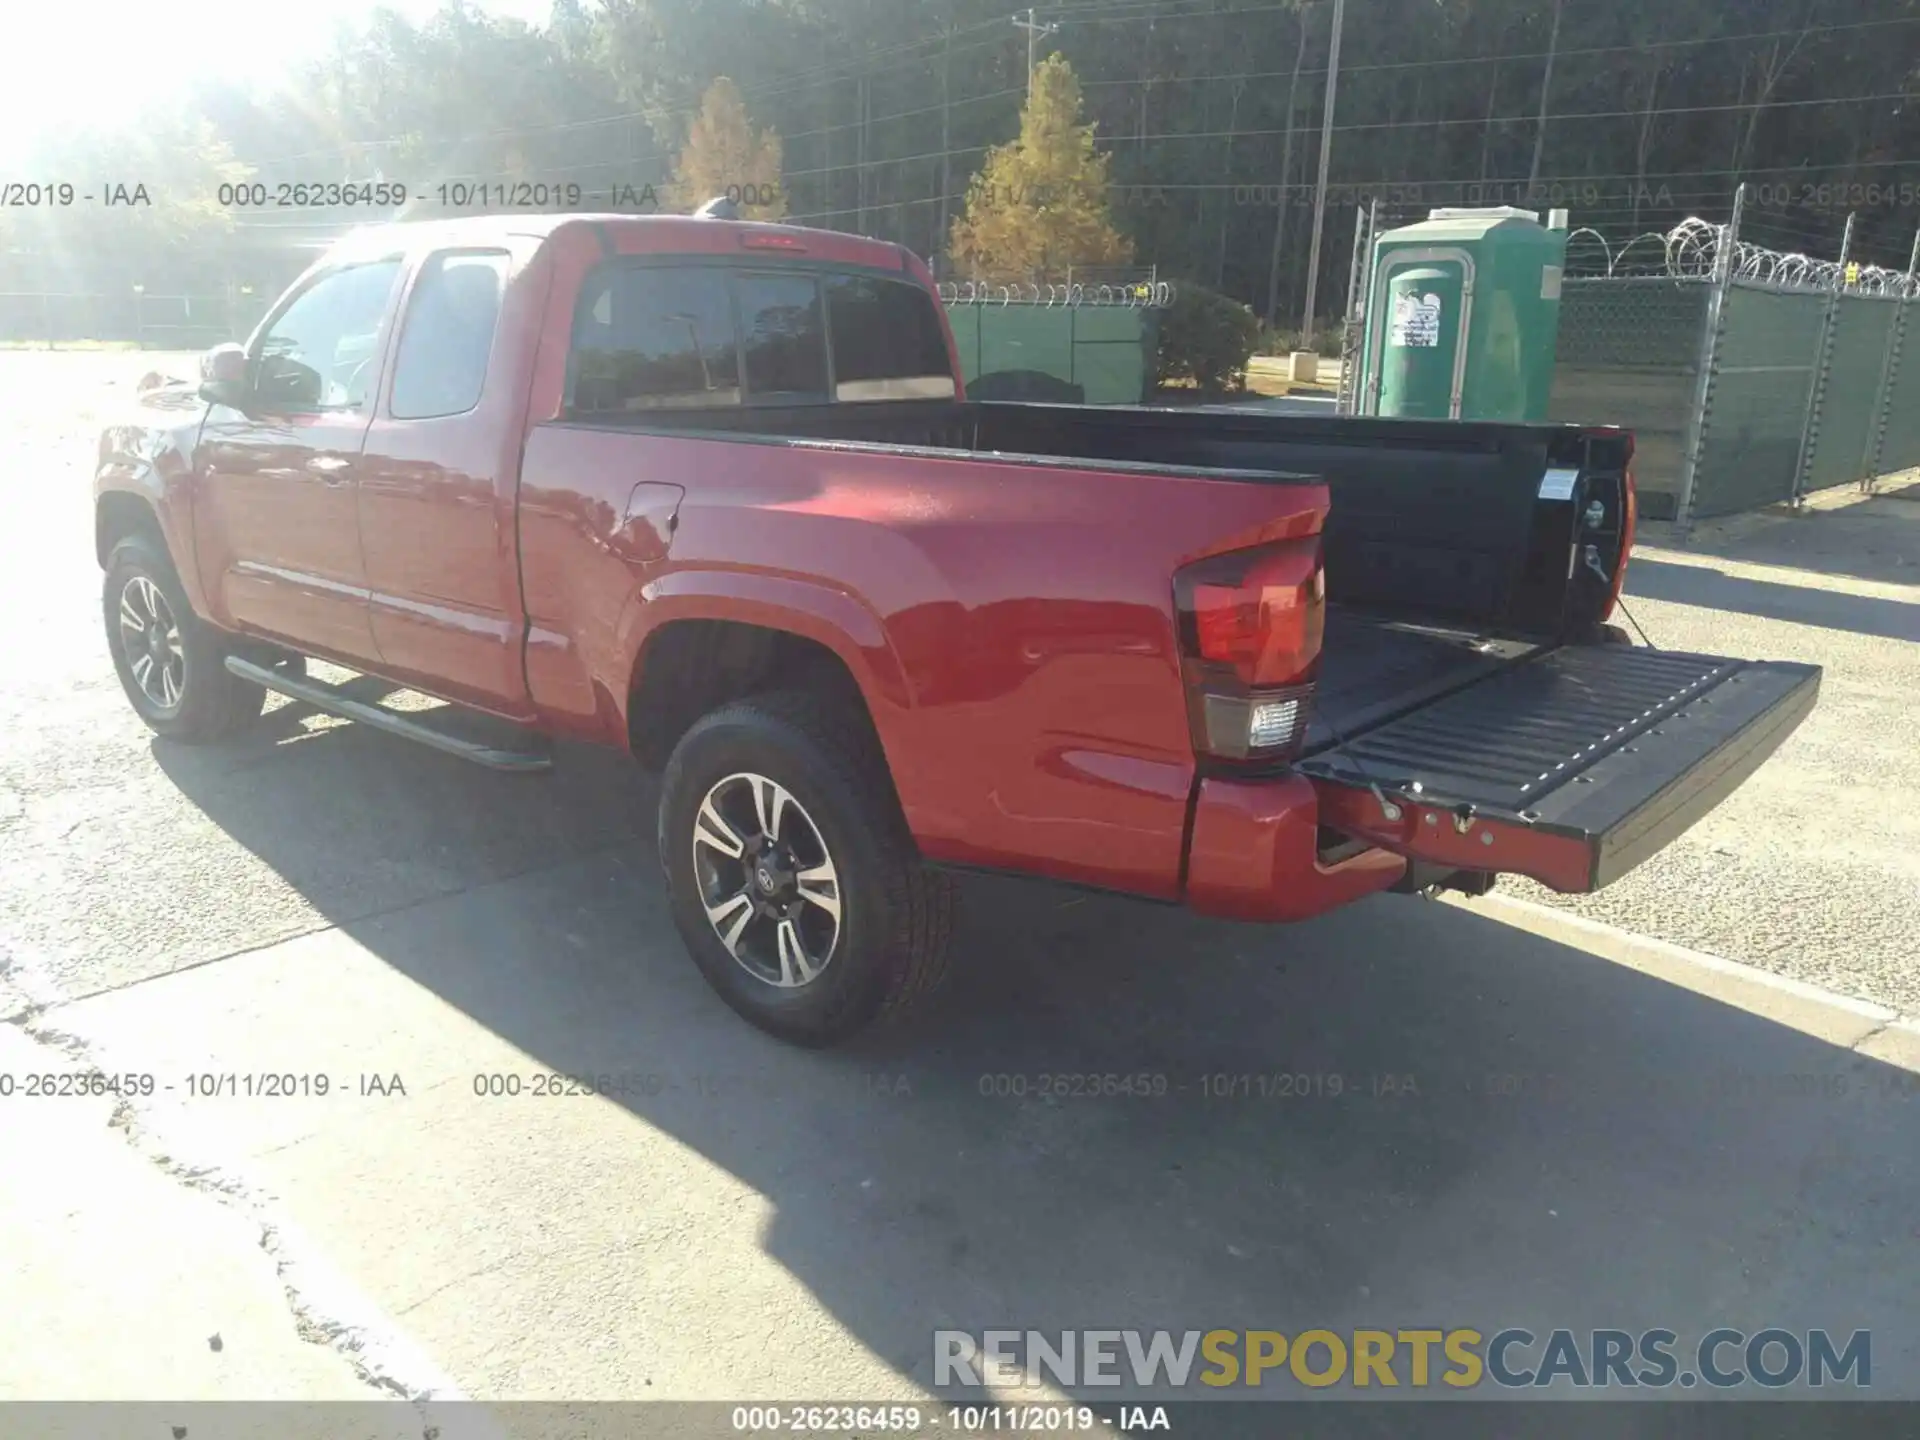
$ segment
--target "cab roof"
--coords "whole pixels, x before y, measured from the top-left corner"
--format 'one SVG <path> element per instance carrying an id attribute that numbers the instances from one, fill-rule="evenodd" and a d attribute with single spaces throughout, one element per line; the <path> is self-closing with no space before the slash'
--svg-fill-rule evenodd
<path id="1" fill-rule="evenodd" d="M 603 249 L 613 254 L 743 255 L 765 260 L 789 256 L 899 271 L 911 270 L 910 252 L 898 244 L 835 231 L 773 223 L 675 215 L 565 214 L 510 214 L 395 221 L 356 229 L 330 247 L 322 264 L 387 255 L 498 244 L 508 236 L 548 239 L 572 228 L 594 230 Z"/>

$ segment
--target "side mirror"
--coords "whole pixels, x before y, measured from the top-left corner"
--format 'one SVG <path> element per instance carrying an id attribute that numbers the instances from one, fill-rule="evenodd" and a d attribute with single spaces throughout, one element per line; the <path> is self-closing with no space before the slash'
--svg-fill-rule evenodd
<path id="1" fill-rule="evenodd" d="M 235 343 L 227 343 L 215 347 L 203 355 L 200 362 L 200 397 L 210 402 L 244 411 L 249 408 L 251 397 L 247 382 L 248 359 L 243 346 Z"/>

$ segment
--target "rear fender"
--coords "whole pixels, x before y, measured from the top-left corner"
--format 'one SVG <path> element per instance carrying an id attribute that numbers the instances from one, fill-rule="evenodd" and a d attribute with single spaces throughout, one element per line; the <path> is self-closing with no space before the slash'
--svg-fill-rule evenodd
<path id="1" fill-rule="evenodd" d="M 857 683 L 889 756 L 896 747 L 900 721 L 910 704 L 903 671 L 879 617 L 855 596 L 816 582 L 758 572 L 682 568 L 659 577 L 638 590 L 629 601 L 618 626 L 617 647 L 625 659 L 625 674 L 607 688 L 619 698 L 621 724 L 628 722 L 627 704 L 646 643 L 660 628 L 675 621 L 696 619 L 730 621 L 790 633 L 823 645 L 840 659 Z"/>

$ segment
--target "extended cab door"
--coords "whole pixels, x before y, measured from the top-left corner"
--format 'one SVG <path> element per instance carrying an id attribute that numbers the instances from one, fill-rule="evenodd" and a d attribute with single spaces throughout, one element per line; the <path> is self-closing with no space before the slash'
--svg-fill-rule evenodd
<path id="1" fill-rule="evenodd" d="M 216 621 L 230 628 L 271 636 L 299 649 L 352 660 L 371 660 L 376 654 L 367 612 L 366 581 L 354 487 L 380 372 L 390 300 L 402 268 L 398 257 L 336 267 L 312 276 L 284 302 L 249 350 L 249 387 L 255 397 L 252 415 L 215 404 L 203 427 L 196 468 L 196 553 L 204 590 Z"/>
<path id="2" fill-rule="evenodd" d="M 497 713 L 521 717 L 530 711 L 521 656 L 525 626 L 517 548 L 515 508 L 528 395 L 551 267 L 536 261 L 538 241 L 513 236 L 494 247 L 441 249 L 423 257 L 408 286 L 389 384 L 366 439 L 359 496 L 372 627 L 385 673 L 435 694 Z"/>

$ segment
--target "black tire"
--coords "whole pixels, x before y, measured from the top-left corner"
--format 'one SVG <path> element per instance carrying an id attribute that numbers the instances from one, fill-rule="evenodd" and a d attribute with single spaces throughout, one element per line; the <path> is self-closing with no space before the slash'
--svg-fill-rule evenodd
<path id="1" fill-rule="evenodd" d="M 226 738 L 260 715 L 266 691 L 231 674 L 224 665 L 227 648 L 226 638 L 194 614 L 168 555 L 154 538 L 135 534 L 119 541 L 109 556 L 103 587 L 103 618 L 108 646 L 120 681 L 134 709 L 156 734 L 188 744 L 207 744 Z M 161 698 L 148 693 L 136 668 L 143 656 L 130 652 L 131 634 L 122 621 L 124 605 L 149 618 L 147 584 L 157 592 L 165 612 L 158 617 L 177 631 L 179 667 L 174 704 L 161 703 L 169 688 L 161 682 Z M 153 674 L 150 655 L 144 674 Z"/>
<path id="2" fill-rule="evenodd" d="M 676 745 L 663 774 L 657 841 L 675 922 L 693 960 L 724 1001 L 752 1024 L 786 1041 L 815 1048 L 839 1043 L 872 1023 L 896 1020 L 931 993 L 945 976 L 953 916 L 953 881 L 920 862 L 867 719 L 806 692 L 779 692 L 732 703 L 696 722 Z M 766 977 L 728 947 L 708 917 L 708 892 L 725 893 L 712 867 L 728 863 L 709 845 L 706 860 L 696 859 L 695 827 L 709 795 L 747 775 L 762 777 L 787 791 L 803 817 L 783 827 L 790 839 L 800 824 L 798 849 L 817 839 L 837 879 L 838 925 L 830 951 L 812 978 L 788 986 Z M 788 855 L 790 870 L 818 859 Z M 792 899 L 793 913 L 813 916 L 800 898 Z M 769 916 L 752 919 L 755 929 L 778 922 Z"/>

